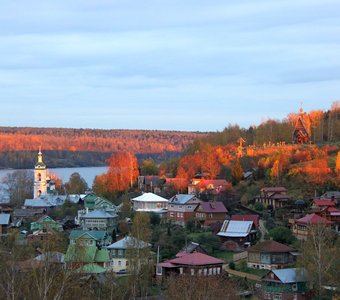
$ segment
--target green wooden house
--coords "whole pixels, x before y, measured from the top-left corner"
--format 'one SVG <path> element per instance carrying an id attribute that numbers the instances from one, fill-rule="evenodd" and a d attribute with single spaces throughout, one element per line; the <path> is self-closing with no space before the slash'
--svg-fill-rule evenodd
<path id="1" fill-rule="evenodd" d="M 110 265 L 110 261 L 109 252 L 106 248 L 99 248 L 98 243 L 102 234 L 92 234 L 96 231 L 85 231 L 82 233 L 76 232 L 70 235 L 70 243 L 67 250 L 65 257 L 65 261 L 68 266 L 81 272 L 86 273 L 85 270 L 93 268 L 94 264 L 97 265 L 96 270 L 108 269 Z M 89 272 L 92 273 L 98 273 L 96 272 Z M 89 263 L 90 265 L 86 267 Z"/>
<path id="2" fill-rule="evenodd" d="M 41 217 L 36 221 L 31 223 L 30 226 L 30 230 L 34 232 L 34 231 L 45 230 L 45 231 L 53 229 L 54 230 L 58 231 L 62 231 L 63 229 L 62 225 L 54 220 L 54 219 L 47 215 L 45 215 Z"/>
<path id="3" fill-rule="evenodd" d="M 307 271 L 303 268 L 288 268 L 286 269 L 280 269 L 272 270 L 266 275 L 262 278 L 263 284 L 263 299 L 274 299 L 287 300 L 305 300 L 310 299 L 309 296 L 307 286 Z"/>

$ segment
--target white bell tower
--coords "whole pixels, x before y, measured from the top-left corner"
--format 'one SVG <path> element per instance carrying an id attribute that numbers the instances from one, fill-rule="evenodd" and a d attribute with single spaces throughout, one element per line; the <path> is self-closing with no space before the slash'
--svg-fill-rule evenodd
<path id="1" fill-rule="evenodd" d="M 47 194 L 47 180 L 46 182 L 47 176 L 47 171 L 46 166 L 43 161 L 41 150 L 39 146 L 38 160 L 36 164 L 35 163 L 34 176 L 34 199 L 43 196 Z"/>

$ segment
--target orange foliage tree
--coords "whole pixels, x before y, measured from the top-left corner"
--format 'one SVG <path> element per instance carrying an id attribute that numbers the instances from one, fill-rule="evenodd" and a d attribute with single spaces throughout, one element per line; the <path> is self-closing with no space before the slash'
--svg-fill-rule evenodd
<path id="1" fill-rule="evenodd" d="M 313 138 L 314 144 L 316 141 L 316 129 L 317 129 L 324 114 L 323 111 L 319 110 L 313 110 L 315 111 L 310 111 L 308 115 L 309 115 L 310 120 L 311 124 L 311 127 L 313 131 Z"/>
<path id="2" fill-rule="evenodd" d="M 336 173 L 340 175 L 340 150 L 337 154 L 336 163 L 335 169 Z"/>
<path id="3" fill-rule="evenodd" d="M 116 192 L 114 191 L 122 192 L 127 190 L 132 187 L 137 178 L 139 174 L 138 163 L 137 158 L 132 153 L 128 152 L 121 152 L 117 153 L 114 153 L 109 160 L 109 169 L 107 175 L 107 184 L 109 192 Z"/>

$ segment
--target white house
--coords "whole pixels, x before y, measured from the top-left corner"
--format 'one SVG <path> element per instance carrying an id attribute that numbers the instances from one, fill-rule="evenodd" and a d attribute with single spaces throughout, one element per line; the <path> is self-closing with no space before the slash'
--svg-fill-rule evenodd
<path id="1" fill-rule="evenodd" d="M 131 199 L 133 205 L 133 209 L 138 212 L 149 212 L 162 213 L 166 213 L 168 208 L 168 200 L 164 198 L 153 193 L 145 193 L 140 196 Z"/>

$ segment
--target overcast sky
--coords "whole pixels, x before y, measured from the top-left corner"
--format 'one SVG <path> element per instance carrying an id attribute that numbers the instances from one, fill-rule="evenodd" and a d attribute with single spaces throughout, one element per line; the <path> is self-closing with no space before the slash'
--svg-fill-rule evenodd
<path id="1" fill-rule="evenodd" d="M 127 0 L 117 1 L 83 0 L 28 1 L 0 0 L 0 126 L 15 126 L 151 129 L 195 130 L 206 131 L 222 130 L 230 123 L 237 123 L 244 127 L 260 123 L 262 119 L 273 118 L 282 119 L 290 112 L 298 112 L 301 100 L 305 110 L 328 109 L 332 102 L 340 99 L 340 0 L 288 0 L 250 1 L 162 0 Z"/>

